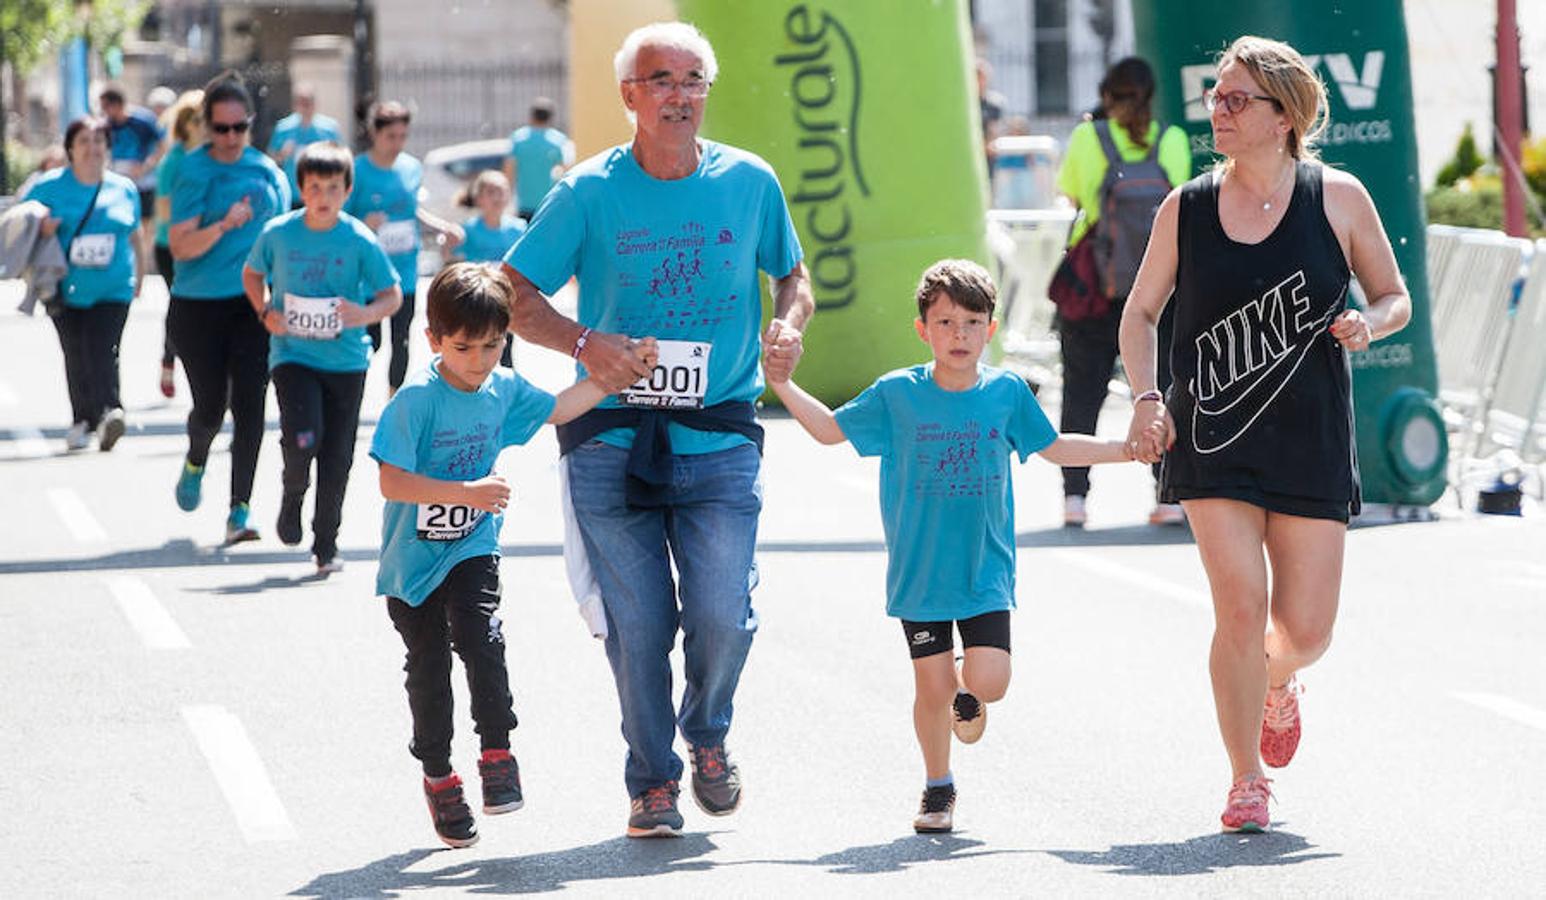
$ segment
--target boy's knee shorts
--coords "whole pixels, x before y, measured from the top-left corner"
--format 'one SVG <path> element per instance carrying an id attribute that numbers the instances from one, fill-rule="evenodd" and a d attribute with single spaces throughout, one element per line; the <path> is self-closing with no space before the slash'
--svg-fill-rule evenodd
<path id="1" fill-rule="evenodd" d="M 900 620 L 913 660 L 954 651 L 952 625 L 960 631 L 963 648 L 982 646 L 998 648 L 1006 652 L 1011 652 L 1010 611 L 1000 610 L 957 621 L 921 622 Z"/>

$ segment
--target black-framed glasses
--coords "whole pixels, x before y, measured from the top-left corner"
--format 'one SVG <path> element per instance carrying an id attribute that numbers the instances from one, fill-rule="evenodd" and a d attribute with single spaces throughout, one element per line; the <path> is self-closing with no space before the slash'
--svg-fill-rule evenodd
<path id="1" fill-rule="evenodd" d="M 251 119 L 245 119 L 232 123 L 223 123 L 215 122 L 209 123 L 209 129 L 216 134 L 224 135 L 233 132 L 239 134 L 246 133 L 252 125 Z"/>
<path id="2" fill-rule="evenodd" d="M 666 75 L 658 75 L 647 78 L 636 78 L 624 79 L 625 83 L 643 83 L 655 98 L 665 98 L 678 88 L 687 97 L 697 99 L 705 97 L 713 83 L 699 76 L 688 76 L 679 82 Z"/>
<path id="3" fill-rule="evenodd" d="M 1203 94 L 1203 102 L 1206 110 L 1212 112 L 1221 105 L 1232 115 L 1239 114 L 1254 100 L 1258 100 L 1270 102 L 1276 107 L 1280 107 L 1279 101 L 1275 98 L 1269 96 L 1252 94 L 1242 91 L 1233 91 L 1220 94 L 1216 88 L 1210 88 Z"/>

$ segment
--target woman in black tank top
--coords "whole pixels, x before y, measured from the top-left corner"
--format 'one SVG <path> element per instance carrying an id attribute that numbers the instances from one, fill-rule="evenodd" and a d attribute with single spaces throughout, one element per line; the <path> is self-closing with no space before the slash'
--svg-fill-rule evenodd
<path id="1" fill-rule="evenodd" d="M 1329 643 L 1339 595 L 1346 523 L 1360 508 L 1348 354 L 1405 326 L 1411 305 L 1374 203 L 1356 178 L 1318 163 L 1309 145 L 1324 128 L 1325 88 L 1293 47 L 1260 38 L 1243 36 L 1220 57 L 1216 84 L 1205 97 L 1222 166 L 1173 191 L 1160 207 L 1145 258 L 1124 312 L 1120 338 L 1123 360 L 1137 398 L 1128 442 L 1145 462 L 1162 458 L 1161 497 L 1184 504 L 1212 590 L 1216 622 L 1209 663 L 1218 718 L 1232 769 L 1232 785 L 1221 820 L 1226 831 L 1266 830 L 1269 789 L 1261 765 L 1286 766 L 1297 746 L 1301 730 L 1294 673 L 1321 657 Z M 1174 380 L 1167 397 L 1155 390 L 1155 323 L 1174 290 L 1175 337 L 1169 353 Z M 1354 273 L 1371 301 L 1362 311 L 1348 305 L 1349 276 Z"/>

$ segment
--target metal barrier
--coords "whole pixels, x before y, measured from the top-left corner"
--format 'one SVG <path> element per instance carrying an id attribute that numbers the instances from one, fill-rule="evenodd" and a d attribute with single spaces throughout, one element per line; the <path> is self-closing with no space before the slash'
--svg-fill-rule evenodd
<path id="1" fill-rule="evenodd" d="M 1433 326 L 1437 351 L 1441 401 L 1468 436 L 1484 408 L 1502 358 L 1509 322 L 1509 305 L 1514 284 L 1519 280 L 1521 267 L 1532 246 L 1528 241 L 1511 238 L 1499 232 L 1469 231 L 1461 236 L 1453 259 L 1448 261 L 1435 295 Z"/>
<path id="2" fill-rule="evenodd" d="M 1037 387 L 1060 381 L 1059 343 L 1053 324 L 1054 307 L 1047 295 L 1046 288 L 1061 259 L 1075 212 L 1071 209 L 1044 210 L 990 210 L 988 214 L 989 242 L 999 267 L 1001 342 L 1004 365 L 1026 376 Z"/>
<path id="3" fill-rule="evenodd" d="M 1513 317 L 1495 384 L 1490 393 L 1478 456 L 1501 450 L 1511 450 L 1519 454 L 1523 462 L 1537 466 L 1546 460 L 1546 354 L 1546 255 L 1546 239 L 1537 242 Z"/>
<path id="4" fill-rule="evenodd" d="M 545 60 L 524 60 L 496 63 L 382 63 L 379 71 L 378 96 L 404 102 L 414 111 L 408 151 L 421 156 L 432 148 L 444 145 L 505 136 L 527 122 L 531 103 L 537 96 L 547 96 L 564 105 L 567 94 L 567 64 L 561 57 Z M 554 124 L 561 128 L 569 118 L 561 109 Z"/>

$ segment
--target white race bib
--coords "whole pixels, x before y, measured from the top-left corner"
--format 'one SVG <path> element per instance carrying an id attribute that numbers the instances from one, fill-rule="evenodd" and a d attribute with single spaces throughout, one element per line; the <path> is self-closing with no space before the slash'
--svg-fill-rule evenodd
<path id="1" fill-rule="evenodd" d="M 104 268 L 110 265 L 114 255 L 116 244 L 116 234 L 86 234 L 76 236 L 70 246 L 70 265 L 88 268 Z"/>
<path id="2" fill-rule="evenodd" d="M 301 339 L 328 340 L 336 338 L 341 330 L 340 305 L 343 301 L 337 297 L 303 297 L 285 293 L 283 314 L 288 335 Z"/>
<path id="3" fill-rule="evenodd" d="M 628 406 L 669 409 L 701 409 L 708 386 L 708 364 L 711 346 L 708 342 L 662 340 L 658 342 L 659 355 L 657 365 L 649 376 L 643 378 L 618 395 L 621 402 Z"/>
<path id="4" fill-rule="evenodd" d="M 482 510 L 459 504 L 430 503 L 417 505 L 416 532 L 419 539 L 429 541 L 454 541 L 462 539 L 471 534 L 485 514 Z"/>
<path id="5" fill-rule="evenodd" d="M 385 252 L 389 255 L 398 255 L 414 251 L 417 238 L 417 220 L 385 222 L 377 233 L 378 241 Z"/>

